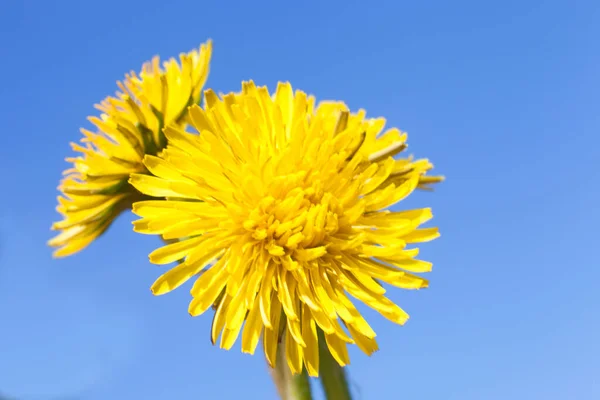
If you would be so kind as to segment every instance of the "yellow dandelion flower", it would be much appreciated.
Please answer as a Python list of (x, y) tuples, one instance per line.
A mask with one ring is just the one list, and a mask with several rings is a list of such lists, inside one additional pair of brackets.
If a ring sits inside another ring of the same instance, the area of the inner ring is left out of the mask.
[(184, 126), (187, 107), (199, 102), (201, 91), (207, 79), (213, 43), (209, 41), (196, 50), (180, 55), (179, 64), (173, 57), (164, 63), (161, 69), (159, 56), (145, 63), (139, 75), (134, 72), (127, 74), (123, 82), (117, 82), (119, 89), (115, 97), (108, 97), (95, 107), (103, 113), (98, 117), (88, 117), (97, 129), (97, 134), (82, 128), (81, 144), (71, 143), (73, 150), (81, 154), (65, 159), (74, 166), (66, 171), (58, 189), (62, 192), (57, 209), (64, 219), (53, 224), (52, 229), (61, 232), (47, 243), (58, 248), (53, 255), (57, 257), (68, 256), (83, 249), (104, 232), (121, 212), (130, 208), (133, 202), (143, 197), (127, 183), (130, 174), (148, 172), (141, 161), (146, 154), (157, 155), (167, 144), (162, 128), (167, 125)]
[(318, 376), (318, 329), (322, 330), (328, 349), (341, 366), (349, 363), (347, 344), (354, 343), (368, 355), (377, 350), (375, 333), (356, 308), (352, 298), (365, 303), (393, 322), (404, 325), (408, 314), (387, 298), (381, 282), (405, 289), (426, 288), (429, 282), (413, 273), (429, 272), (432, 264), (415, 259), (419, 249), (406, 247), (411, 244), (432, 240), (438, 236), (437, 228), (418, 228), (432, 217), (430, 208), (393, 212), (386, 209), (406, 197), (416, 188), (442, 179), (424, 175), (433, 166), (427, 160), (397, 159), (392, 158), (406, 148), (406, 134), (394, 128), (383, 131), (385, 119), (366, 119), (364, 110), (352, 115), (342, 102), (326, 102), (315, 106), (315, 99), (300, 91), (293, 92), (289, 83), (279, 84), (275, 94), (270, 96), (268, 90), (249, 82), (243, 84), (242, 93), (224, 95), (221, 100), (210, 90), (205, 92), (206, 107), (191, 106), (188, 113), (198, 136), (171, 125), (164, 130), (170, 144), (160, 156), (145, 156), (144, 163), (154, 176), (133, 173), (129, 182), (145, 195), (164, 199), (135, 202), (132, 209), (141, 219), (134, 222), (134, 231), (179, 241), (160, 248), (150, 254), (150, 262), (162, 265), (185, 259), (159, 278), (151, 288), (155, 295), (165, 294), (195, 276), (189, 312), (194, 317), (215, 306), (211, 336), (214, 344), (220, 336), (220, 347), (230, 349), (241, 333), (242, 352), (254, 354), (261, 335), (267, 360), (273, 367), (279, 341), (283, 338), (287, 362), (294, 373), (302, 372), (303, 364), (311, 376)]

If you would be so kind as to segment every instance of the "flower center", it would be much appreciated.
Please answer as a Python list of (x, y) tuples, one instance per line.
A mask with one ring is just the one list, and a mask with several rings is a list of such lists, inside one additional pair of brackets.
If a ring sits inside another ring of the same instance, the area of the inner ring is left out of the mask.
[[(247, 218), (243, 223), (243, 227), (254, 240), (254, 244), (262, 244), (271, 256), (280, 257), (290, 256), (295, 261), (308, 261), (315, 258), (316, 254), (322, 255), (326, 253), (326, 247), (329, 237), (337, 233), (340, 229), (338, 219), (343, 211), (339, 202), (333, 194), (323, 189), (322, 181), (314, 180), (309, 187), (296, 186), (290, 190), (276, 181), (269, 187), (268, 194), (259, 201), (257, 206), (250, 212)], [(301, 250), (320, 248), (309, 256)], [(280, 183), (289, 183), (294, 179), (282, 179)]]

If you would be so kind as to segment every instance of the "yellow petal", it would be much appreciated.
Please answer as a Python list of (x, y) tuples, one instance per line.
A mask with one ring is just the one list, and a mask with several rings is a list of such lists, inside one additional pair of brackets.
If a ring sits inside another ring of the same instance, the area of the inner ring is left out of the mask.
[(152, 293), (157, 296), (170, 292), (183, 284), (193, 276), (198, 273), (202, 266), (194, 265), (179, 264), (162, 275), (155, 281), (151, 287)]
[(299, 318), (296, 312), (296, 305), (293, 299), (296, 297), (295, 290), (297, 285), (297, 281), (293, 277), (291, 273), (284, 271), (283, 273), (279, 273), (278, 276), (279, 288), (277, 292), (280, 301), (282, 305), (286, 315), (288, 319), (293, 319), (298, 320)]
[(254, 354), (256, 348), (263, 328), (263, 325), (261, 319), (260, 308), (257, 299), (252, 306), (249, 313), (245, 323), (243, 332), (242, 337), (242, 352), (252, 354)]
[(211, 326), (211, 341), (214, 346), (225, 324), (225, 316), (227, 312), (230, 302), (231, 298), (225, 294), (221, 299), (216, 309)]
[(202, 236), (186, 240), (185, 240), (167, 245), (153, 251), (149, 256), (150, 261), (155, 264), (168, 264), (183, 259), (189, 252), (193, 248), (202, 242), (206, 240), (206, 238)]
[(226, 317), (225, 329), (222, 336), (220, 347), (227, 350), (232, 347), (236, 340), (242, 327), (247, 310), (244, 303), (246, 290), (249, 282), (245, 281), (241, 288), (232, 299)]
[(193, 194), (177, 192), (172, 187), (173, 185), (167, 180), (143, 174), (132, 174), (128, 182), (141, 192), (147, 195), (155, 197), (173, 197), (195, 199), (199, 198)]
[(414, 231), (413, 232), (403, 236), (403, 239), (408, 243), (418, 243), (430, 241), (439, 237), (440, 236), (438, 228), (427, 228), (423, 229), (419, 229)]
[(359, 331), (352, 326), (353, 325), (348, 325), (348, 329), (350, 333), (354, 339), (354, 341), (359, 348), (366, 354), (370, 356), (379, 349), (377, 343), (375, 339), (364, 335)]
[(320, 275), (324, 273), (323, 269), (319, 267), (319, 270), (313, 271), (308, 271), (308, 275), (310, 279), (311, 288), (315, 294), (318, 300), (319, 304), (321, 308), (328, 318), (332, 319), (336, 319), (336, 314), (334, 305), (332, 301), (329, 297), (323, 286), (322, 279)]
[(265, 328), (263, 336), (264, 353), (268, 363), (273, 369), (276, 365), (276, 358), (277, 348), (279, 341), (281, 309), (281, 304), (275, 292), (274, 292), (271, 299), (270, 320), (273, 328)]
[(289, 329), (286, 329), (285, 345), (286, 347), (286, 358), (290, 369), (293, 374), (300, 374), (302, 371), (302, 356), (303, 352), (302, 348), (299, 343), (295, 341)]
[(310, 376), (317, 377), (319, 370), (319, 364), (318, 339), (317, 335), (316, 324), (312, 316), (312, 314), (308, 306), (304, 305), (302, 313), (302, 335), (305, 345), (303, 351), (304, 364), (306, 367), (307, 371)]
[(223, 267), (223, 263), (218, 262), (197, 279), (191, 292), (194, 297), (189, 306), (188, 311), (192, 316), (196, 316), (202, 314), (211, 307), (225, 286), (229, 278), (226, 268)]
[(273, 329), (273, 325), (271, 321), (271, 313), (272, 283), (272, 278), (275, 272), (275, 266), (270, 266), (265, 273), (265, 277), (262, 282), (259, 295), (259, 306), (262, 320), (264, 325), (269, 329)]
[(337, 335), (333, 334), (325, 334), (325, 338), (327, 346), (332, 356), (337, 361), (340, 366), (345, 366), (349, 364), (349, 358), (347, 350), (346, 343), (341, 340)]
[(299, 320), (286, 319), (287, 325), (287, 329), (294, 339), (300, 346), (305, 347), (306, 345), (302, 337), (301, 324)]

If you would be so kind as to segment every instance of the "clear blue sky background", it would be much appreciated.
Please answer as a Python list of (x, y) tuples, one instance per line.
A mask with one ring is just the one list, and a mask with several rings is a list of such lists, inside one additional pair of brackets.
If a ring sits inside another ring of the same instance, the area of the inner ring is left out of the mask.
[(600, 121), (600, 1), (477, 1), (299, 2), (111, 1), (5, 1), (0, 6), (1, 91), (0, 112), (2, 123), (0, 221), (0, 391), (24, 399), (235, 399), (239, 398), (276, 399), (263, 357), (213, 349), (209, 341), (210, 315), (193, 319), (187, 315), (188, 290), (184, 288), (168, 296), (153, 298), (148, 288), (162, 270), (147, 263), (147, 254), (159, 244), (158, 239), (132, 233), (130, 213), (122, 216), (111, 231), (81, 254), (62, 260), (51, 260), (49, 225), (59, 216), (54, 212), (56, 187), (70, 151), (68, 143), (79, 139), (78, 129), (94, 111), (91, 105), (115, 91), (115, 81), (156, 53), (166, 58), (188, 50), (211, 37), (215, 45), (209, 86), (224, 92), (238, 89), (243, 78), (273, 87), (278, 80), (287, 80), (322, 99), (344, 99), (353, 109), (366, 108), (370, 116), (386, 116), (391, 124), (409, 132), (410, 152), (430, 158), (448, 179), (435, 193), (418, 193), (404, 207), (432, 206), (443, 238), (424, 246), (423, 257), (434, 261), (430, 289), (418, 292), (394, 291), (392, 297), (413, 317), (405, 327), (394, 326), (372, 312), (367, 315), (378, 333), (381, 351), (370, 359), (353, 349), (349, 372), (357, 399), (599, 399), (600, 390), (598, 225)]

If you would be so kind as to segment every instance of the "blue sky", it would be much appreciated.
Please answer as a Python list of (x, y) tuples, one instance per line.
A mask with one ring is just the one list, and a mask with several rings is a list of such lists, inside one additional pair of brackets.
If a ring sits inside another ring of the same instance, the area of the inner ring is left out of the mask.
[(378, 334), (381, 351), (369, 358), (352, 349), (349, 373), (357, 399), (600, 399), (599, 297), (598, 212), (599, 189), (596, 169), (600, 158), (600, 4), (596, 1), (480, 1), (260, 2), (143, 1), (53, 2), (13, 0), (0, 4), (1, 87), (0, 112), (4, 134), (0, 154), (3, 181), (0, 214), (0, 392), (24, 399), (198, 399), (277, 398), (262, 357), (218, 350), (209, 344), (210, 315), (193, 319), (187, 315), (188, 290), (183, 288), (168, 296), (153, 298), (148, 288), (162, 269), (147, 262), (147, 254), (159, 244), (158, 239), (132, 233), (130, 213), (122, 216), (108, 233), (81, 254), (55, 261), (45, 243), (50, 237), (49, 225), (59, 216), (54, 212), (56, 187), (70, 151), (68, 143), (79, 139), (78, 129), (94, 111), (92, 105), (115, 91), (115, 81), (156, 53), (166, 58), (191, 49), (210, 37), (215, 43), (209, 86), (221, 92), (237, 90), (244, 78), (273, 87), (278, 80), (286, 80), (321, 99), (341, 99), (408, 132), (411, 153), (430, 158), (448, 179), (433, 193), (418, 193), (404, 207), (432, 206), (443, 237), (422, 247), (422, 256), (434, 262), (430, 289), (417, 292), (394, 291), (391, 297), (412, 315), (406, 327), (395, 326), (373, 313), (367, 314)]

